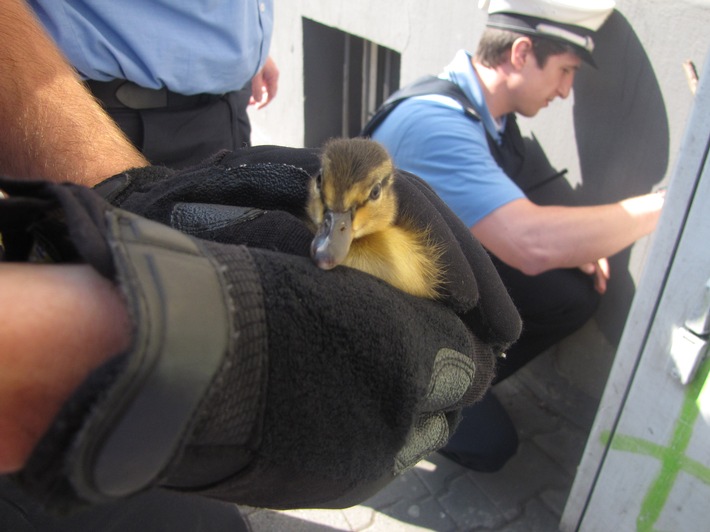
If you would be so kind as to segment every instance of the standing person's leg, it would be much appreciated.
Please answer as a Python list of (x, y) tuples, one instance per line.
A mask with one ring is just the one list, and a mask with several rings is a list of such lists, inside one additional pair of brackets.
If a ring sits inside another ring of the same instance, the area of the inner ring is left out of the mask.
[(250, 82), (245, 88), (225, 95), (225, 98), (228, 102), (232, 111), (232, 121), (234, 145), (234, 149), (242, 148), (251, 146), (251, 125), (247, 110), (252, 92)]
[(181, 169), (200, 163), (221, 150), (235, 150), (249, 145), (249, 138), (241, 138), (245, 133), (244, 121), (249, 124), (246, 109), (248, 102), (239, 91), (208, 99), (207, 103), (194, 106), (145, 110), (140, 112), (143, 128), (143, 144), (139, 147), (145, 156), (153, 163), (176, 169)]
[(178, 169), (196, 164), (222, 150), (233, 150), (250, 146), (251, 127), (247, 110), (251, 94), (251, 83), (244, 89), (220, 95), (205, 94), (189, 96), (140, 88), (136, 86), (130, 86), (138, 96), (144, 93), (157, 102), (164, 100), (160, 107), (140, 107), (144, 102), (139, 98), (133, 100), (118, 96), (118, 91), (122, 86), (120, 82), (92, 82), (87, 83), (94, 95), (128, 138), (152, 164)]

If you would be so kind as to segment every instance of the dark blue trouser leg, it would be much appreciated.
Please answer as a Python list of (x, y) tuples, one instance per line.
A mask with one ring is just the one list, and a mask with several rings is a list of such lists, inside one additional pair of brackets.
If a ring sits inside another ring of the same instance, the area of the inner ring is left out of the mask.
[[(499, 360), (495, 382), (499, 382), (512, 374), (541, 353), (578, 329), (592, 317), (599, 303), (599, 295), (594, 290), (591, 277), (576, 269), (553, 270), (534, 277), (528, 276), (504, 264), (492, 257), (495, 265), (522, 317), (523, 331), (518, 341), (508, 350), (506, 358)], [(442, 450), (442, 454), (462, 465), (477, 471), (491, 472), (499, 470), (517, 451), (518, 437), (512, 421), (503, 407), (490, 391), (481, 401), (463, 410), (462, 420), (454, 435)]]

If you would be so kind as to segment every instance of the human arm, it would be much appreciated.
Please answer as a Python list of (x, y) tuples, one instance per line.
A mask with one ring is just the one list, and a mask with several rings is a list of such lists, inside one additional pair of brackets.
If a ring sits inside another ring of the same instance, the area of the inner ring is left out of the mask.
[(587, 273), (594, 276), (597, 289), (602, 292), (609, 272), (605, 261), (597, 265), (598, 261), (616, 253), (652, 231), (657, 222), (663, 202), (663, 195), (655, 193), (628, 199), (618, 203), (588, 207), (539, 206), (530, 201), (497, 164), (491, 154), (482, 123), (468, 119), (456, 108), (441, 102), (413, 99), (404, 102), (392, 112), (372, 137), (383, 143), (392, 154), (398, 166), (423, 177), (470, 228), (473, 235), (490, 251), (506, 263), (530, 275), (561, 267), (581, 267)]
[(654, 230), (662, 209), (664, 198), (663, 194), (656, 192), (627, 199), (616, 203), (594, 206), (573, 207), (555, 206), (539, 206), (527, 199), (518, 199), (498, 208), (471, 227), (471, 232), (488, 249), (503, 261), (529, 275), (535, 275), (554, 268), (577, 267), (614, 255)]
[(0, 439), (0, 475), (19, 470), (62, 406), (88, 374), (107, 360), (127, 348), (130, 336), (128, 316), (121, 297), (115, 286), (87, 265), (61, 265), (0, 263), (0, 291), (4, 302), (0, 307)]
[(262, 68), (254, 77), (251, 82), (252, 90), (252, 94), (249, 105), (257, 105), (257, 109), (261, 109), (268, 105), (276, 96), (278, 89), (279, 71), (273, 59), (269, 56)]
[(148, 165), (147, 161), (125, 138), (121, 131), (86, 90), (71, 67), (45, 32), (23, 0), (2, 0), (0, 10), (0, 63), (3, 75), (0, 79), (0, 122), (3, 126), (0, 136), (0, 173), (20, 178), (38, 178), (56, 181), (71, 181), (88, 185), (92, 185), (125, 169)]

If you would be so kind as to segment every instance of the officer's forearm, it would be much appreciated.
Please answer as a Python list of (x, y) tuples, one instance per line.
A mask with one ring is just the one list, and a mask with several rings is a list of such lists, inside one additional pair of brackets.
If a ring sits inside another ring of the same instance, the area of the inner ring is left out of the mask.
[(125, 138), (117, 126), (95, 101), (22, 0), (0, 0), (0, 69), (3, 74), (0, 83), (0, 173), (16, 177), (69, 181), (91, 185), (128, 168), (147, 165), (145, 159)]
[(664, 200), (662, 194), (653, 193), (610, 204), (579, 207), (551, 206), (539, 206), (526, 199), (515, 200), (497, 209), (475, 225), (471, 231), (490, 251), (503, 261), (529, 275), (534, 275), (556, 268), (571, 268), (612, 256), (653, 231), (658, 221)]

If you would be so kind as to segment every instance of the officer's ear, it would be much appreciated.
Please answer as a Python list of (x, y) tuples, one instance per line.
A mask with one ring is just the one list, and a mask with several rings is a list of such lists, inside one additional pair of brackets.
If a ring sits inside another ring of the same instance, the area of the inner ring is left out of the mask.
[(526, 62), (531, 60), (537, 63), (533, 53), (533, 49), (532, 40), (526, 36), (521, 36), (513, 42), (510, 53), (510, 57), (511, 65), (517, 70), (522, 70)]

